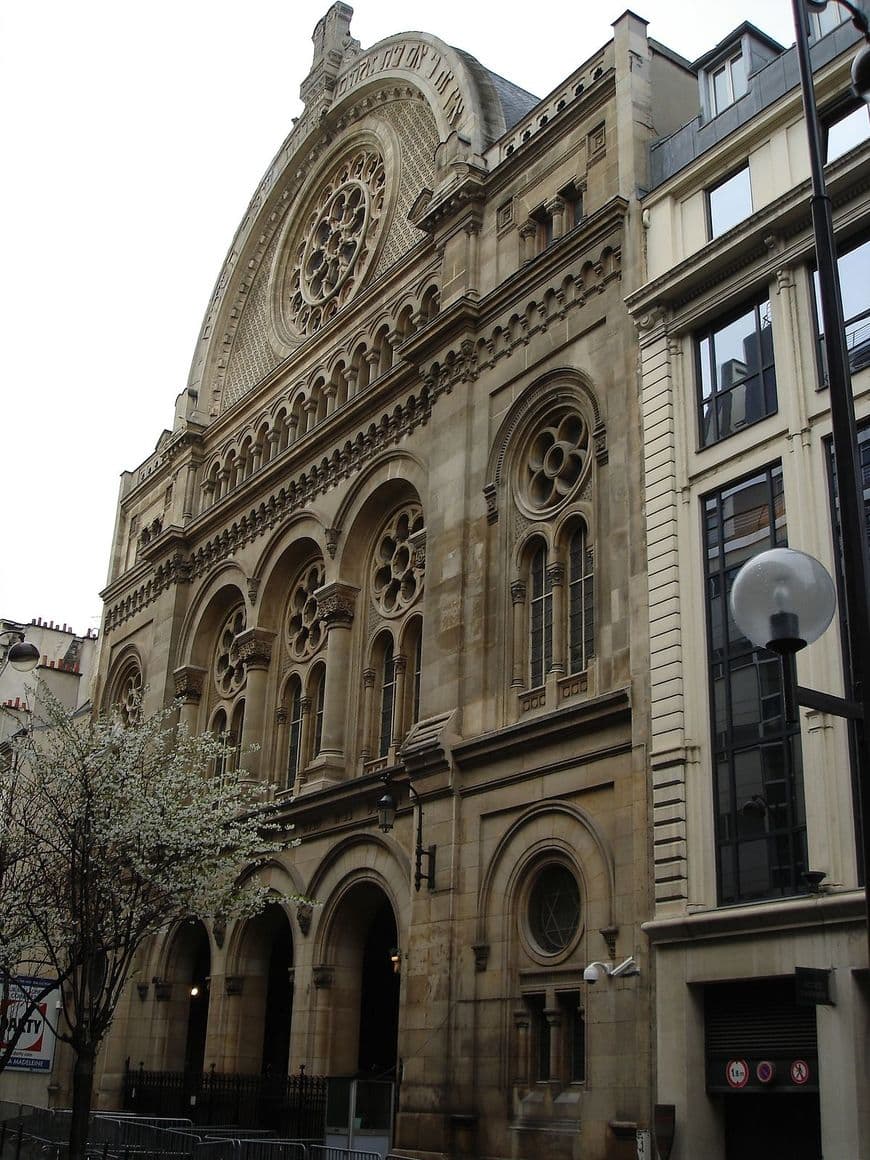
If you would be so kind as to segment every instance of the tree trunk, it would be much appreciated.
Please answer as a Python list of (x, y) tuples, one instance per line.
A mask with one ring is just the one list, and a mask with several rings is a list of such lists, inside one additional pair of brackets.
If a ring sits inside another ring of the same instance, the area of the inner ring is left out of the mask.
[(95, 1050), (91, 1046), (77, 1050), (73, 1071), (72, 1102), (69, 1142), (69, 1160), (85, 1160), (92, 1099), (95, 1057)]

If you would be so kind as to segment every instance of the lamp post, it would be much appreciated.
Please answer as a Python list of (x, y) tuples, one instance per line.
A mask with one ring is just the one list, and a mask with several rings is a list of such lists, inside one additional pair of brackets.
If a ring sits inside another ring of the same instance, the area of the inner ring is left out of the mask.
[[(435, 888), (435, 873), (436, 845), (423, 846), (423, 814), (421, 800), (413, 784), (409, 781), (408, 786), (411, 797), (417, 808), (417, 819), (415, 849), (415, 872), (414, 876), (415, 890), (419, 892), (421, 884), (425, 881), (429, 890)], [(393, 828), (396, 815), (396, 803), (390, 790), (391, 780), (385, 775), (385, 792), (378, 801), (376, 807), (379, 828), (385, 833), (389, 833)], [(424, 859), (426, 863), (426, 871), (422, 870)]]
[[(811, 213), (819, 283), (819, 295), (827, 358), (834, 461), (839, 505), (847, 659), (847, 699), (861, 708), (856, 717), (856, 759), (865, 889), (870, 878), (870, 757), (867, 753), (867, 732), (870, 727), (870, 657), (870, 578), (858, 455), (857, 432), (842, 307), (831, 206), (824, 175), (820, 128), (814, 92), (809, 46), (808, 7), (817, 11), (826, 7), (826, 0), (792, 0), (799, 71), (805, 116), (811, 175)], [(867, 102), (870, 97), (870, 43), (863, 46), (853, 62), (852, 76), (855, 93)], [(869, 43), (870, 37), (866, 15), (847, 0), (835, 0), (849, 11), (853, 22)], [(870, 954), (870, 924), (868, 920), (868, 950)]]
[[(0, 666), (1, 673), (8, 663), (15, 671), (26, 672), (32, 671), (38, 664), (40, 659), (39, 649), (33, 644), (25, 640), (24, 632), (19, 629), (11, 629), (0, 632), (0, 646), (5, 645), (6, 651)], [(3, 638), (11, 638), (5, 642)]]

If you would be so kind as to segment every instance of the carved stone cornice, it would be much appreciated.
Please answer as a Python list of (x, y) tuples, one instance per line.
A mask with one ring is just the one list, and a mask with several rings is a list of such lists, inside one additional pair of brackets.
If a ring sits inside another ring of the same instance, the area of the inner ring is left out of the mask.
[(236, 636), (233, 643), (238, 659), (244, 666), (246, 670), (267, 668), (271, 660), (275, 633), (269, 630), (255, 627), (245, 630)]
[(324, 622), (328, 630), (334, 626), (349, 627), (353, 621), (356, 601), (360, 588), (347, 583), (336, 581), (319, 587), (314, 594), (317, 601), (318, 614)]
[(195, 704), (200, 701), (202, 694), (207, 671), (202, 668), (188, 665), (177, 668), (173, 673), (175, 695), (186, 703)]

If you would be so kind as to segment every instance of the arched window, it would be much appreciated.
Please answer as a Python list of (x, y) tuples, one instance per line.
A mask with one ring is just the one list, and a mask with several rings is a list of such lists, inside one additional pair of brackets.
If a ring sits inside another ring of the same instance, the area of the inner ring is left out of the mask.
[(418, 632), (412, 652), (413, 671), (412, 676), (412, 703), (411, 724), (416, 723), (420, 717), (420, 694), (422, 671), (422, 638)]
[(230, 726), (228, 743), (231, 748), (228, 755), (229, 768), (235, 770), (239, 768), (240, 762), (240, 749), (243, 735), (244, 723), (245, 702), (242, 698), (234, 705)]
[(568, 543), (569, 673), (584, 672), (594, 651), (593, 558), (585, 526), (581, 522), (574, 531)]
[[(227, 719), (225, 711), (222, 709), (216, 713), (211, 726), (211, 731), (216, 737), (220, 737), (227, 732)], [(226, 747), (222, 747), (219, 756), (215, 759), (213, 772), (216, 778), (221, 778), (225, 772), (227, 767), (227, 754)]]
[(293, 789), (300, 768), (302, 721), (302, 695), (301, 684), (297, 676), (291, 680), (288, 690), (288, 723), (287, 788)]
[(542, 685), (552, 662), (552, 623), (553, 619), (552, 596), (552, 586), (547, 567), (547, 548), (542, 543), (535, 550), (530, 562), (529, 577), (529, 642), (530, 684), (534, 688)]
[(320, 753), (322, 742), (323, 723), (325, 696), (325, 669), (319, 665), (314, 671), (312, 679), (312, 697), (311, 695), (313, 717), (312, 758)]
[(389, 637), (384, 646), (380, 674), (380, 718), (378, 752), (378, 756), (382, 757), (387, 755), (392, 740), (395, 693), (395, 669), (393, 643)]

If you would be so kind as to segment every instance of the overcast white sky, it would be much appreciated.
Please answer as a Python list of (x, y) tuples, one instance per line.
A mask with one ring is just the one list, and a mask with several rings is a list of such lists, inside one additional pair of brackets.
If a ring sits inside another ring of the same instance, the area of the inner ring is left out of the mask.
[[(301, 110), (298, 89), (311, 65), (313, 28), (329, 0), (154, 0), (140, 5), (118, 0), (8, 0), (0, 15), (1, 218), (5, 231), (5, 274), (0, 283), (2, 418), (0, 473), (4, 531), (0, 562), (0, 616), (64, 621), (81, 633), (99, 624), (120, 472), (142, 462), (172, 419), (174, 399), (185, 383), (202, 316), (227, 249), (256, 185)], [(488, 67), (543, 97), (611, 36), (611, 24), (628, 6), (625, 0), (554, 0), (536, 5), (479, 1), (358, 0), (351, 29), (364, 48), (397, 31), (424, 30), (472, 53)], [(793, 42), (790, 0), (704, 0), (634, 0), (633, 8), (650, 22), (650, 35), (693, 60), (747, 18), (787, 45)]]

